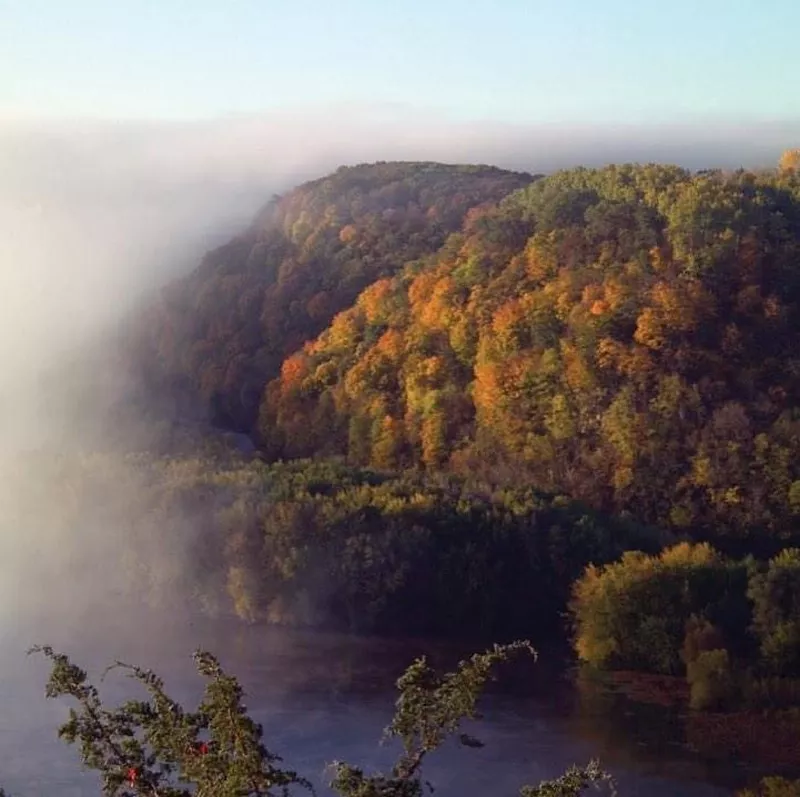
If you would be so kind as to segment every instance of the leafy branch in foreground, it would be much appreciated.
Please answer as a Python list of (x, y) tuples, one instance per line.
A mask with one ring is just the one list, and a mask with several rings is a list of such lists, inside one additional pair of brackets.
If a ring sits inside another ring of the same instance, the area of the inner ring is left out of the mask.
[[(449, 738), (455, 736), (462, 745), (469, 747), (483, 747), (478, 739), (460, 731), (463, 721), (478, 719), (477, 703), (496, 666), (509, 660), (513, 654), (527, 653), (536, 658), (536, 653), (528, 641), (519, 641), (506, 645), (495, 645), (493, 649), (460, 662), (454, 672), (438, 675), (424, 657), (416, 660), (397, 681), (399, 691), (394, 718), (385, 731), (385, 740), (398, 739), (402, 745), (402, 753), (389, 774), (366, 775), (362, 769), (339, 761), (334, 766), (333, 788), (344, 797), (418, 797), (423, 794), (425, 786), (434, 789), (421, 779), (420, 768), (426, 756), (437, 749)], [(593, 764), (583, 769), (574, 771), (582, 777), (573, 776), (571, 772), (556, 781), (546, 782), (523, 793), (528, 797), (540, 795), (579, 795), (591, 784), (608, 777)]]
[[(211, 654), (197, 651), (195, 661), (199, 674), (207, 680), (203, 699), (195, 712), (187, 712), (167, 694), (163, 681), (151, 671), (119, 662), (106, 670), (121, 670), (145, 688), (149, 700), (130, 700), (115, 708), (107, 708), (85, 673), (66, 656), (46, 646), (31, 649), (49, 659), (53, 667), (45, 690), (48, 698), (70, 697), (76, 702), (58, 735), (70, 744), (79, 744), (83, 765), (100, 773), (104, 797), (286, 797), (297, 787), (313, 792), (311, 783), (296, 773), (280, 767), (281, 759), (263, 746), (263, 728), (251, 719), (243, 702), (243, 690), (235, 677), (227, 674)], [(403, 750), (389, 774), (366, 775), (362, 769), (343, 762), (334, 762), (331, 786), (341, 797), (421, 797), (426, 788), (434, 789), (422, 779), (421, 768), (426, 757), (453, 736), (466, 747), (479, 747), (483, 744), (462, 730), (463, 721), (478, 719), (477, 702), (495, 668), (519, 652), (537, 656), (528, 641), (499, 646), (461, 662), (453, 672), (437, 674), (424, 657), (415, 661), (399, 679), (395, 715), (385, 732), (385, 739), (399, 739)], [(610, 777), (593, 762), (582, 768), (573, 768), (560, 777), (522, 790), (521, 797), (578, 797), (593, 784), (613, 787)]]
[(149, 700), (131, 700), (114, 709), (104, 707), (96, 687), (88, 683), (86, 673), (61, 654), (47, 646), (31, 649), (46, 656), (54, 665), (46, 689), (47, 698), (72, 697), (79, 706), (70, 709), (69, 719), (59, 730), (59, 737), (71, 744), (80, 743), (82, 764), (101, 773), (103, 794), (107, 797), (131, 797), (143, 795), (155, 797), (259, 797), (276, 794), (288, 795), (294, 785), (311, 790), (310, 783), (293, 772), (279, 767), (281, 759), (266, 749), (262, 742), (262, 728), (250, 718), (242, 702), (243, 692), (236, 678), (226, 674), (212, 655), (202, 652), (195, 653), (196, 670), (207, 680), (204, 697), (196, 712), (187, 712), (166, 693), (163, 681), (151, 671), (119, 662), (108, 669), (122, 669), (149, 693)]
[(540, 783), (537, 787), (524, 787), (521, 791), (521, 797), (576, 797), (593, 785), (605, 784), (612, 795), (616, 793), (614, 782), (608, 773), (604, 772), (597, 761), (592, 761), (584, 767), (572, 767), (558, 778)]

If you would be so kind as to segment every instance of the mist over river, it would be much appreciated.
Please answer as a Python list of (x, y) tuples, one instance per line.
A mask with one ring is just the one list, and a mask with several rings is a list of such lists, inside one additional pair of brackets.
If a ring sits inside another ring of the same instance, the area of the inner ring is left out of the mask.
[[(266, 746), (326, 793), (326, 765), (340, 758), (368, 769), (391, 766), (395, 750), (378, 742), (392, 714), (395, 679), (414, 656), (426, 651), (438, 665), (450, 666), (466, 651), (412, 640), (379, 640), (257, 627), (237, 628), (199, 623), (156, 629), (152, 622), (125, 622), (78, 634), (66, 627), (44, 639), (28, 639), (21, 633), (6, 633), (0, 647), (0, 781), (11, 797), (50, 795), (80, 797), (99, 794), (96, 774), (79, 770), (77, 752), (57, 740), (56, 727), (66, 717), (66, 703), (45, 700), (43, 693), (48, 670), (45, 660), (25, 658), (25, 649), (31, 642), (47, 642), (69, 654), (98, 680), (104, 666), (119, 658), (157, 670), (176, 699), (196, 704), (203, 684), (194, 672), (190, 653), (199, 645), (220, 655), (223, 666), (241, 678), (253, 716), (264, 725)], [(472, 730), (487, 746), (476, 750), (449, 745), (430, 758), (426, 774), (441, 796), (515, 795), (522, 785), (560, 774), (567, 766), (596, 757), (615, 775), (622, 795), (708, 797), (729, 794), (749, 776), (732, 762), (706, 762), (686, 748), (679, 725), (664, 710), (638, 705), (619, 697), (575, 688), (555, 656), (542, 653), (539, 662), (522, 665), (491, 688), (483, 703), (484, 717)], [(114, 674), (101, 684), (101, 694), (113, 700), (131, 695), (129, 682)]]

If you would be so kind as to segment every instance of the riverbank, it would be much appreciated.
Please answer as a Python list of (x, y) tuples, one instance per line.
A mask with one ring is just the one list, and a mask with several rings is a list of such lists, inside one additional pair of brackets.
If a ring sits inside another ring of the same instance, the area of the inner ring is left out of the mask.
[[(585, 701), (596, 701), (604, 695), (622, 698), (629, 711), (631, 705), (652, 708), (663, 712), (664, 722), (672, 727), (679, 743), (689, 752), (709, 762), (731, 763), (756, 773), (781, 774), (795, 778), (800, 776), (800, 711), (793, 709), (779, 711), (771, 710), (743, 709), (724, 712), (692, 711), (689, 705), (690, 690), (684, 678), (627, 671), (602, 673), (585, 668), (576, 668), (575, 674), (576, 689), (582, 690)], [(604, 710), (613, 718), (614, 713), (607, 700)]]

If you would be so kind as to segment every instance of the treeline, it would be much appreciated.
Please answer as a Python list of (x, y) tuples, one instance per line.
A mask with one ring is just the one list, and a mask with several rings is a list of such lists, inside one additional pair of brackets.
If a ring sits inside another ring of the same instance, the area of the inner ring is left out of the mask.
[(786, 549), (767, 562), (727, 559), (707, 544), (693, 545), (685, 543), (666, 549), (656, 556), (628, 551), (619, 562), (600, 567), (590, 566), (574, 586), (570, 607), (575, 627), (575, 648), (580, 660), (601, 668), (685, 676), (689, 686), (691, 706), (698, 709), (721, 709), (744, 705), (753, 708), (782, 708), (800, 704), (800, 549)]
[(545, 636), (563, 636), (563, 618), (571, 584), (590, 562), (612, 562), (630, 547), (657, 553), (666, 541), (661, 535), (632, 521), (610, 518), (562, 497), (541, 494), (527, 488), (499, 489), (458, 478), (387, 474), (334, 462), (265, 463), (234, 458), (96, 454), (89, 456), (40, 456), (27, 462), (29, 493), (20, 496), (20, 513), (8, 515), (9, 532), (25, 523), (49, 530), (50, 538), (38, 537), (48, 549), (70, 538), (69, 548), (57, 559), (59, 580), (70, 595), (70, 567), (76, 580), (93, 571), (98, 590), (107, 573), (110, 593), (165, 609), (301, 626), (318, 626), (365, 633), (434, 635), (478, 639), (507, 639), (522, 633), (540, 641)]
[(434, 479), (409, 475), (393, 476), (326, 463), (295, 462), (264, 467), (250, 496), (239, 496), (224, 512), (228, 585), (237, 613), (247, 619), (267, 618), (326, 625), (360, 631), (505, 639), (514, 634), (559, 634), (570, 585), (589, 561), (611, 561), (632, 545), (656, 550), (660, 542), (656, 534), (635, 524), (604, 517), (576, 503), (524, 489), (495, 490), (453, 477)]

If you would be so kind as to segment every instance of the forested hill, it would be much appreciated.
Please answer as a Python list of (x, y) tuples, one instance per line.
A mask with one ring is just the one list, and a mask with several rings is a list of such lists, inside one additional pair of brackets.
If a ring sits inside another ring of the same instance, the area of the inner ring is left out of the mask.
[(425, 162), (401, 162), (343, 167), (328, 177), (308, 183), (269, 203), (246, 231), (227, 244), (209, 253), (195, 272), (164, 290), (160, 303), (141, 319), (133, 350), (146, 382), (161, 392), (187, 392), (201, 399), (217, 424), (252, 433), (266, 381), (278, 375), (283, 359), (326, 328), (335, 314), (350, 307), (360, 292), (376, 280), (396, 274), (406, 263), (435, 252), (452, 232), (459, 230), (469, 209), (495, 202), (534, 179), (530, 175), (505, 171), (491, 166), (454, 166)]
[(448, 167), (431, 164), (383, 164), (347, 169), (301, 188), (270, 206), (249, 232), (208, 256), (197, 272), (169, 289), (147, 322), (150, 342), (139, 351), (151, 380), (188, 386), (210, 404), (218, 422), (253, 432), (269, 458), (344, 454), (351, 462), (386, 469), (453, 470), (535, 484), (538, 488), (699, 536), (785, 538), (797, 527), (800, 512), (800, 179), (791, 157), (775, 173), (698, 173), (667, 166), (614, 166), (599, 170), (575, 169), (539, 180), (486, 167)]

